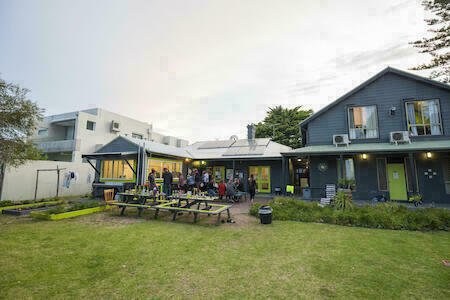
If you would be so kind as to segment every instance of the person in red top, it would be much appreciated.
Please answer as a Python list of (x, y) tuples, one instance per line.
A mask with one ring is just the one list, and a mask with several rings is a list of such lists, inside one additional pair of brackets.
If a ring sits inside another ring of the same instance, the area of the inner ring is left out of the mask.
[(222, 200), (224, 195), (226, 195), (226, 186), (223, 181), (224, 180), (221, 180), (219, 185), (218, 187), (219, 199)]

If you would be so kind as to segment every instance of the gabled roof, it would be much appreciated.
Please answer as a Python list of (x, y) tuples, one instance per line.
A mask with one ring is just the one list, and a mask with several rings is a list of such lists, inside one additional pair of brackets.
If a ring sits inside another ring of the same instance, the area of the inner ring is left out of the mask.
[(281, 152), (291, 151), (291, 148), (272, 141), (267, 138), (257, 138), (252, 140), (244, 139), (235, 140), (209, 141), (197, 142), (184, 148), (186, 150), (196, 159), (230, 159), (269, 158), (281, 158)]
[(370, 78), (350, 91), (339, 98), (318, 111), (301, 122), (299, 124), (300, 128), (305, 125), (319, 116), (328, 110), (364, 88), (383, 76), (388, 73), (392, 73), (401, 76), (421, 82), (429, 84), (443, 89), (450, 90), (450, 85), (433, 80), (404, 71), (390, 67), (388, 67), (383, 70)]

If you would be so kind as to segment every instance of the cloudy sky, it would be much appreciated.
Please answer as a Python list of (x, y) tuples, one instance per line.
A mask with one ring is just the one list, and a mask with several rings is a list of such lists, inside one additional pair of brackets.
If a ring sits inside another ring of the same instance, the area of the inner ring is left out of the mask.
[(14, 0), (0, 0), (0, 76), (32, 90), (30, 97), (46, 110), (47, 115), (95, 107), (99, 107), (150, 123), (162, 133), (178, 136), (193, 141), (228, 137), (234, 134), (244, 137), (246, 124), (262, 120), (268, 107), (278, 105), (292, 107), (298, 105), (318, 110), (347, 91), (389, 65), (404, 70), (428, 60), (426, 56), (420, 54), (407, 43), (425, 35), (426, 27), (424, 21), (425, 13), (419, 0), (356, 0), (322, 1), (298, 0), (264, 1), (260, 0), (126, 1), (56, 0), (52, 1)]

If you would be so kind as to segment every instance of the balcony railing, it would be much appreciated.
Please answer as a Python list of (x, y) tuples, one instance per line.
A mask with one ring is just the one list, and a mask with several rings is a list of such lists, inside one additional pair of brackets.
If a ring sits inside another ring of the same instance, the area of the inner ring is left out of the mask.
[(79, 150), (80, 140), (76, 139), (74, 140), (62, 140), (56, 141), (38, 142), (36, 143), (37, 147), (45, 153), (60, 152), (70, 152)]

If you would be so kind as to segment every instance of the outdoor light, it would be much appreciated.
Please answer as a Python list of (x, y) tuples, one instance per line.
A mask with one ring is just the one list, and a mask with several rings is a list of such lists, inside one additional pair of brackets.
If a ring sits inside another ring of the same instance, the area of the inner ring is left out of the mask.
[(426, 156), (429, 160), (432, 156), (432, 153), (431, 152), (428, 152), (427, 151)]
[(362, 155), (362, 159), (366, 160), (367, 158), (367, 154), (363, 153)]
[(303, 160), (299, 158), (299, 159), (296, 160), (300, 162)]
[(187, 158), (186, 157), (185, 162), (190, 162), (190, 160), (191, 159)]
[(205, 161), (201, 161), (201, 163), (203, 166), (206, 162)]

